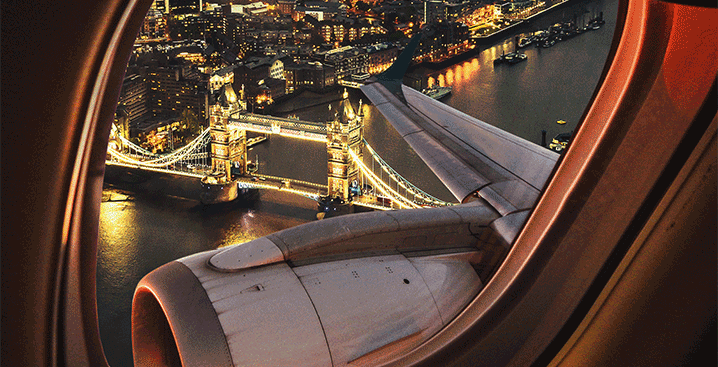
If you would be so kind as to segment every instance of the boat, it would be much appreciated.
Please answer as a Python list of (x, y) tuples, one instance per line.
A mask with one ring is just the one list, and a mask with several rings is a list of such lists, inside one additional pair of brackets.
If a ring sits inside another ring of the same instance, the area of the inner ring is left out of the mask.
[(507, 54), (503, 54), (498, 58), (494, 60), (494, 65), (496, 65), (505, 62), (509, 64), (515, 64), (519, 62), (523, 61), (527, 59), (527, 57), (524, 53), (520, 53), (520, 52), (515, 51)]
[(599, 12), (601, 13), (596, 17), (590, 20), (587, 27), (588, 28), (592, 30), (597, 30), (601, 28), (601, 26), (605, 24), (605, 20), (603, 18), (603, 12)]
[(530, 37), (528, 37), (520, 38), (517, 44), (518, 48), (522, 48), (526, 47), (532, 43), (533, 43), (534, 37), (532, 36)]
[(432, 86), (432, 87), (422, 90), (422, 93), (434, 99), (439, 99), (444, 97), (448, 95), (452, 92), (452, 87), (448, 86), (440, 87), (442, 86)]
[(572, 134), (570, 133), (563, 133), (556, 135), (552, 140), (552, 141), (549, 145), (549, 149), (553, 150), (557, 152), (560, 152), (565, 149), (567, 145), (570, 140)]
[(558, 119), (557, 124), (562, 124), (560, 125), (566, 124), (566, 121), (564, 120), (559, 120)]
[(508, 59), (508, 63), (513, 65), (514, 64), (527, 60), (527, 55), (523, 53), (515, 53), (515, 54), (509, 61)]

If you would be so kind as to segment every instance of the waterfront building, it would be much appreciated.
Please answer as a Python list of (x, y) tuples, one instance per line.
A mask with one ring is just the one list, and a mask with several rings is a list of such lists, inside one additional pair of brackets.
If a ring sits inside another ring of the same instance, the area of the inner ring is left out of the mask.
[(478, 4), (471, 9), (463, 14), (457, 21), (465, 24), (470, 27), (477, 27), (487, 23), (495, 20), (501, 13), (500, 6), (493, 4)]
[(368, 72), (367, 61), (368, 57), (366, 52), (359, 48), (351, 46), (346, 46), (317, 54), (319, 57), (323, 57), (324, 62), (334, 68), (337, 81), (338, 80), (347, 79), (353, 74), (360, 74)]
[(465, 24), (456, 22), (440, 22), (435, 24), (436, 30), (433, 36), (422, 39), (414, 55), (413, 59), (415, 63), (428, 62), (440, 62), (467, 51), (473, 47), (470, 38), (469, 28)]
[(365, 47), (367, 54), (367, 72), (370, 74), (377, 74), (382, 72), (388, 68), (397, 58), (399, 51), (397, 47), (390, 43), (380, 43)]
[[(282, 80), (285, 78), (284, 72), (285, 64), (292, 60), (285, 55), (279, 54), (272, 57), (252, 57), (239, 64), (234, 67), (234, 88), (238, 89), (244, 84), (248, 98), (254, 98), (260, 94), (260, 81), (271, 78), (273, 79)], [(278, 94), (274, 93), (275, 97)]]
[(255, 97), (258, 93), (258, 85), (259, 81), (269, 77), (269, 70), (271, 65), (265, 57), (261, 59), (251, 59), (253, 60), (243, 62), (234, 67), (234, 72), (235, 78), (233, 83), (234, 89), (239, 90), (243, 85), (249, 98)]
[(257, 106), (262, 107), (272, 104), (277, 99), (286, 95), (286, 80), (283, 79), (267, 78), (260, 81), (258, 87), (259, 91), (255, 99)]
[(270, 59), (269, 77), (275, 79), (279, 79), (284, 80), (284, 63), (288, 61), (288, 57), (282, 54), (278, 54)]
[(329, 87), (334, 86), (336, 82), (335, 72), (333, 67), (329, 65), (325, 65), (317, 61), (309, 62), (303, 61), (285, 64), (284, 69), (284, 75), (286, 82), (286, 87), (287, 93), (293, 93), (304, 89), (319, 90)]
[(468, 1), (453, 3), (444, 3), (444, 11), (446, 21), (455, 22), (459, 20), (465, 13), (467, 13), (470, 8), (470, 4)]
[(234, 67), (235, 66), (231, 65), (218, 69), (211, 73), (209, 80), (208, 88), (210, 93), (212, 93), (222, 88), (226, 84), (232, 84), (234, 81)]

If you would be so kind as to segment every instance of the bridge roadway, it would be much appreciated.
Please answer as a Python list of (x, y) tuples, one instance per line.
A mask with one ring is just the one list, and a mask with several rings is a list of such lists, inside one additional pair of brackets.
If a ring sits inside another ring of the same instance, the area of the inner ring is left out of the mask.
[[(270, 189), (288, 192), (304, 196), (317, 201), (327, 192), (327, 185), (292, 179), (274, 176), (259, 174), (255, 174), (252, 176), (242, 176), (236, 179), (240, 188), (253, 188)], [(379, 210), (390, 210), (394, 208), (391, 200), (370, 195), (353, 196), (352, 204), (371, 208)]]
[(284, 118), (240, 112), (232, 114), (229, 120), (229, 125), (243, 130), (266, 134), (276, 134), (289, 137), (322, 142), (326, 142), (327, 136), (326, 124), (295, 119)]

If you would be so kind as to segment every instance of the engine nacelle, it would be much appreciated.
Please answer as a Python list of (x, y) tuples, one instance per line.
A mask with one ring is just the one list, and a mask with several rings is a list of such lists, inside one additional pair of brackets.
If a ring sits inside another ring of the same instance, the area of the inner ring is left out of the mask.
[(169, 263), (148, 274), (137, 286), (132, 306), (132, 336), (135, 365), (234, 366), (316, 366), (375, 365), (415, 348), (451, 321), (482, 289), (481, 279), (506, 250), (505, 244), (489, 225), (498, 215), (479, 203), (450, 208), (359, 214), (310, 223), (239, 245), (192, 255)]
[(478, 252), (411, 257), (401, 254), (358, 258), (291, 267), (285, 261), (228, 273), (211, 266), (211, 259), (230, 249), (201, 253), (166, 264), (146, 276), (138, 285), (133, 304), (133, 347), (136, 365), (183, 365), (188, 366), (211, 365), (335, 366), (346, 365), (372, 365), (417, 346), (451, 320), (480, 290), (482, 283), (468, 260)]

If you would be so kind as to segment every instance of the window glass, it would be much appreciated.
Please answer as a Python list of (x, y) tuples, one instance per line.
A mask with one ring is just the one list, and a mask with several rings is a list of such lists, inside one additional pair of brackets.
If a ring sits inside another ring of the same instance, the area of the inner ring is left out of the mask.
[[(150, 271), (174, 259), (202, 251), (242, 243), (283, 229), (323, 218), (321, 199), (330, 193), (342, 200), (366, 195), (375, 205), (393, 208), (411, 207), (411, 203), (457, 203), (451, 193), (356, 86), (388, 68), (408, 41), (428, 21), (435, 31), (421, 42), (404, 83), (464, 113), (534, 143), (559, 152), (566, 147), (595, 88), (612, 42), (618, 0), (523, 1), (490, 3), (348, 1), (343, 3), (314, 3), (285, 0), (236, 5), (197, 1), (155, 0), (142, 24), (124, 79), (110, 143), (101, 209), (97, 275), (97, 293), (100, 331), (108, 362), (113, 366), (131, 366), (130, 304), (136, 283)], [(257, 185), (274, 186), (284, 190), (249, 190)], [(246, 184), (222, 185), (244, 175)], [(388, 182), (388, 190), (375, 180)]]

